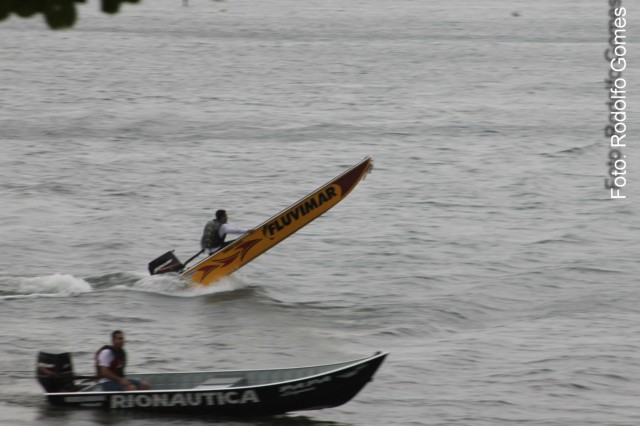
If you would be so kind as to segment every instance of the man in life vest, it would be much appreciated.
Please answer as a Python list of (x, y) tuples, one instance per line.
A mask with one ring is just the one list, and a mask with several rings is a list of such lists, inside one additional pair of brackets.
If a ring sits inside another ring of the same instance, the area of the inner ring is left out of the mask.
[(208, 222), (205, 227), (201, 241), (201, 247), (205, 253), (205, 254), (210, 255), (233, 242), (233, 240), (225, 242), (226, 234), (244, 234), (250, 231), (249, 230), (233, 227), (227, 223), (228, 220), (227, 215), (225, 210), (216, 210), (216, 218)]
[(149, 389), (149, 385), (147, 382), (125, 377), (124, 371), (126, 364), (126, 353), (123, 348), (125, 340), (123, 331), (117, 330), (111, 333), (112, 344), (103, 346), (97, 351), (95, 356), (97, 375), (104, 391), (118, 391), (141, 390)]

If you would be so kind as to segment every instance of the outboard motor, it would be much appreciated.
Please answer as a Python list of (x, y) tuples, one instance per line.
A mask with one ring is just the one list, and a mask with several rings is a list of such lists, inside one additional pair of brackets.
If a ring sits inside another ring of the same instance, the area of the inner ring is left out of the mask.
[(162, 274), (172, 272), (180, 272), (184, 269), (184, 265), (178, 260), (178, 258), (174, 255), (173, 250), (162, 255), (148, 264), (148, 268), (151, 275)]
[(73, 391), (75, 389), (73, 369), (70, 353), (54, 354), (39, 352), (37, 361), (36, 370), (37, 379), (41, 385), (48, 393)]

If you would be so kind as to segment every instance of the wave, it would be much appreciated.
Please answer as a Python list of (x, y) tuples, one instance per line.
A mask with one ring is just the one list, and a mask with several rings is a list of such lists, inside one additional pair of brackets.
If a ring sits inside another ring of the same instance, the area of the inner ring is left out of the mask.
[(222, 278), (213, 285), (205, 286), (193, 286), (183, 279), (176, 275), (172, 274), (146, 276), (138, 280), (131, 286), (127, 287), (128, 290), (147, 292), (177, 297), (196, 297), (238, 290), (247, 286), (240, 278), (230, 276)]
[(86, 281), (71, 275), (59, 274), (36, 277), (6, 277), (0, 278), (0, 299), (4, 299), (32, 297), (70, 296), (93, 291), (91, 285)]
[(70, 297), (87, 293), (109, 291), (136, 291), (160, 294), (167, 296), (180, 297), (196, 297), (237, 290), (246, 287), (246, 283), (239, 277), (225, 277), (215, 284), (206, 287), (192, 286), (178, 275), (172, 274), (149, 276), (137, 274), (119, 272), (100, 276), (81, 278), (71, 275), (58, 273), (51, 275), (31, 277), (0, 277), (0, 300), (40, 297)]

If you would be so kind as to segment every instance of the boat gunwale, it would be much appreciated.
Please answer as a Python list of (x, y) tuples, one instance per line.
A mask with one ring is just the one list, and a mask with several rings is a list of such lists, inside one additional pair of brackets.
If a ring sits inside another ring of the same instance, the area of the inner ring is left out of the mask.
[[(293, 204), (283, 209), (247, 232), (238, 236), (234, 242), (214, 253), (206, 257), (178, 274), (180, 277), (187, 277), (188, 272), (194, 270), (201, 264), (207, 261), (208, 259), (221, 251), (228, 251), (232, 249), (236, 246), (236, 242), (238, 241), (246, 235), (256, 230), (261, 228), (283, 214), (292, 207), (297, 205), (302, 201), (310, 197), (324, 188), (333, 182), (338, 180), (344, 176), (368, 161), (372, 164), (373, 162), (372, 156), (368, 155), (362, 160), (339, 175), (329, 180), (325, 183), (307, 194), (308, 195), (302, 197)], [(361, 180), (368, 174), (371, 169), (370, 166), (363, 171), (363, 177), (359, 179)], [(347, 195), (343, 194), (341, 199)]]
[[(238, 390), (253, 389), (285, 384), (302, 380), (308, 380), (334, 373), (387, 356), (390, 352), (378, 352), (371, 356), (341, 363), (334, 363), (319, 365), (315, 365), (296, 367), (267, 369), (211, 371), (179, 372), (155, 373), (136, 373), (140, 375), (188, 374), (249, 372), (276, 371), (303, 368), (326, 367), (338, 364), (347, 364), (344, 366), (313, 375), (303, 376), (289, 380), (252, 385), (221, 387), (208, 389), (206, 388), (171, 389), (119, 391), (90, 391), (62, 392), (45, 392), (44, 396), (60, 396), (97, 395), (144, 394), (167, 393), (206, 392), (225, 392)], [(135, 377), (135, 372), (127, 376)]]

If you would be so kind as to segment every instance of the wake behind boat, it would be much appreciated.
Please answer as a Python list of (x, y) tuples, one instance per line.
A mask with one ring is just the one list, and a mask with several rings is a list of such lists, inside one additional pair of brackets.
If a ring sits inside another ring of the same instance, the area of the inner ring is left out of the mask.
[(186, 270), (185, 265), (194, 259), (197, 255), (182, 264), (171, 250), (149, 263), (149, 271), (152, 275), (170, 272), (180, 272), (182, 276), (188, 278), (195, 285), (206, 286), (237, 270), (302, 228), (336, 205), (349, 194), (371, 169), (373, 163), (371, 158), (367, 157), (340, 175), (240, 237), (223, 249), (218, 251)]
[(369, 357), (351, 361), (303, 367), (256, 370), (130, 374), (130, 376), (149, 382), (151, 390), (104, 392), (92, 377), (74, 375), (70, 353), (50, 354), (40, 352), (38, 357), (37, 379), (46, 391), (45, 395), (51, 405), (76, 408), (89, 408), (111, 410), (132, 410), (168, 413), (201, 414), (220, 416), (246, 416), (283, 414), (289, 412), (337, 407), (349, 401), (369, 382), (388, 354), (379, 352)]

